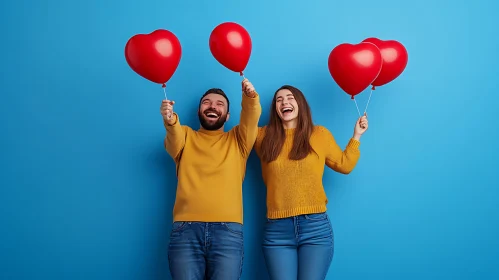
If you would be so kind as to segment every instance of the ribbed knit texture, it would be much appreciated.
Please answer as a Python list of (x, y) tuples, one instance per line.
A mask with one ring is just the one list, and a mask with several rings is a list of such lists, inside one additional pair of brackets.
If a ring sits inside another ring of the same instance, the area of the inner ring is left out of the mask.
[[(322, 182), (325, 165), (338, 172), (348, 174), (353, 170), (360, 156), (360, 142), (351, 138), (345, 150), (341, 149), (328, 129), (322, 126), (315, 126), (310, 141), (314, 151), (302, 160), (290, 160), (288, 156), (292, 146), (295, 129), (286, 129), (286, 139), (280, 154), (275, 161), (268, 163), (261, 161), (263, 179), (267, 189), (267, 217), (272, 219), (289, 217), (298, 215), (322, 212), (326, 211), (327, 199)], [(256, 153), (261, 158), (261, 143), (265, 134), (265, 126), (259, 130), (255, 146)]]
[(187, 126), (182, 126), (177, 115), (173, 114), (177, 121), (172, 125), (164, 124), (167, 131), (165, 141), (165, 148), (176, 163), (178, 182), (173, 215), (173, 221), (226, 222), (243, 223), (242, 186), (245, 175), (247, 159), (252, 149), (258, 133), (258, 122), (261, 112), (261, 107), (258, 94), (252, 98), (243, 94), (241, 115), (239, 124), (227, 132), (219, 130), (215, 131), (209, 131), (202, 128), (196, 131)]

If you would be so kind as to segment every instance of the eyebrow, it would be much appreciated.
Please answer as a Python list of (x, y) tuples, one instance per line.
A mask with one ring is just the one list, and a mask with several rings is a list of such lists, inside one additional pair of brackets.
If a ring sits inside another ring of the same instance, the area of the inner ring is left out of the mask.
[[(294, 96), (294, 95), (290, 93), (290, 94), (285, 95), (289, 97), (290, 96)], [(283, 96), (279, 96), (275, 99), (279, 99), (284, 97)]]
[(205, 102), (206, 101), (215, 102), (224, 104), (226, 103), (222, 100), (212, 100), (208, 98), (206, 98), (202, 100), (201, 103)]

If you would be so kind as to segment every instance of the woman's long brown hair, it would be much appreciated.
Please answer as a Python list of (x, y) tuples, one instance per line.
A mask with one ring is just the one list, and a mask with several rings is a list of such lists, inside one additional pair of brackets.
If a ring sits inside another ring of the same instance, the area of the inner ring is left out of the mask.
[(270, 119), (265, 131), (265, 135), (261, 144), (261, 152), (262, 160), (268, 163), (275, 160), (279, 155), (282, 149), (286, 136), (282, 122), (276, 110), (276, 97), (278, 92), (283, 89), (289, 90), (293, 95), (299, 108), (299, 111), (297, 119), (297, 126), (295, 130), (292, 148), (288, 156), (290, 160), (300, 160), (304, 158), (313, 151), (309, 141), (313, 130), (313, 125), (310, 108), (302, 92), (298, 89), (289, 85), (284, 85), (275, 92), (270, 109)]

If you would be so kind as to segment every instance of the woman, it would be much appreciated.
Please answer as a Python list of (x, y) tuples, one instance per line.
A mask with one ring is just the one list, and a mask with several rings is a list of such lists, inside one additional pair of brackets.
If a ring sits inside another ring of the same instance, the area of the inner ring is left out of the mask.
[(367, 130), (368, 124), (366, 116), (359, 118), (356, 123), (353, 136), (344, 151), (337, 145), (333, 136), (324, 126), (313, 126), (309, 105), (300, 89), (286, 85), (277, 90), (272, 101), (269, 124), (260, 129), (254, 148), (261, 161), (263, 179), (267, 189), (267, 222), (264, 233), (263, 252), (271, 280), (281, 279), (286, 280), (308, 280), (325, 279), (332, 259), (334, 249), (332, 228), (326, 210), (327, 199), (322, 183), (324, 165), (340, 173), (347, 174), (353, 170), (360, 156), (359, 148), (361, 135)]

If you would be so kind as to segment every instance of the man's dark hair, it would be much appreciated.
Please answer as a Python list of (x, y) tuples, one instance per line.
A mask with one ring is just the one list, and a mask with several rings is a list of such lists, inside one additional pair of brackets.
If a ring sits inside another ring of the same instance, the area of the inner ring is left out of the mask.
[(229, 111), (230, 103), (228, 98), (222, 89), (218, 88), (210, 88), (212, 89), (207, 90), (200, 99), (199, 104), (199, 108), (200, 106), (202, 101), (205, 96), (209, 94), (218, 94), (222, 96), (226, 99), (227, 103), (227, 114)]

